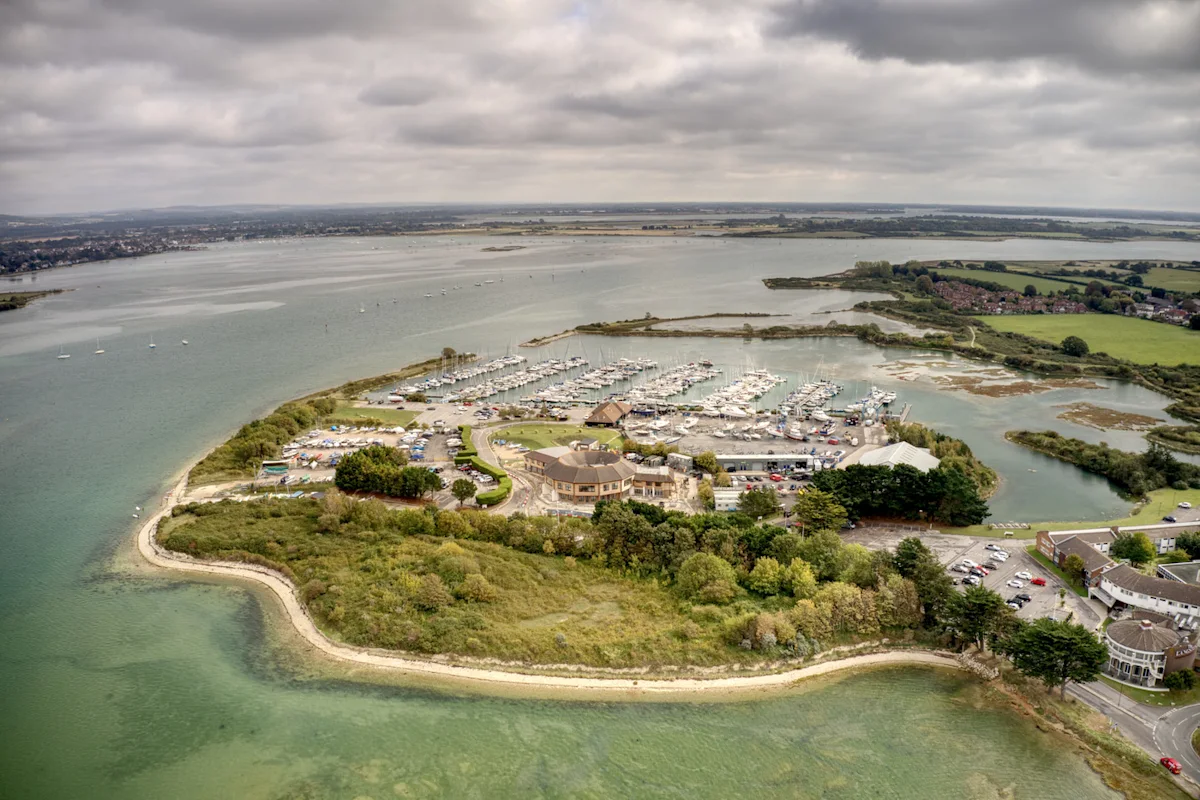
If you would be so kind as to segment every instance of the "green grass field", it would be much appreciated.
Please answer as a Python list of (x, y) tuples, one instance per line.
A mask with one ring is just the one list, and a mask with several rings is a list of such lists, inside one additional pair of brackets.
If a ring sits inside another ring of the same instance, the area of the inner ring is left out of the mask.
[[(1154, 524), (1175, 511), (1179, 502), (1188, 501), (1194, 506), (1200, 506), (1200, 489), (1177, 490), (1167, 488), (1152, 491), (1146, 504), (1134, 507), (1137, 512), (1116, 520), (1072, 521), (1054, 521), (1032, 522), (1029, 530), (1016, 530), (1013, 539), (1034, 539), (1038, 530), (1058, 531), (1110, 527)], [(1004, 531), (990, 529), (987, 524), (956, 528), (940, 528), (941, 532), (945, 533), (1002, 538)]]
[(996, 283), (1020, 292), (1029, 284), (1035, 285), (1041, 295), (1066, 290), (1073, 284), (1042, 277), (1026, 274), (1007, 272), (992, 272), (984, 270), (973, 270), (962, 268), (937, 268), (936, 272), (946, 277), (952, 277), (965, 278)]
[(365, 420), (372, 419), (377, 419), (388, 425), (395, 426), (400, 425), (407, 426), (421, 413), (416, 410), (397, 409), (380, 406), (363, 407), (346, 404), (339, 404), (331, 418), (350, 421), (357, 419)]
[(1057, 344), (1067, 336), (1074, 335), (1086, 340), (1092, 352), (1105, 352), (1115, 357), (1146, 364), (1177, 365), (1183, 363), (1200, 364), (1200, 333), (1170, 324), (1114, 315), (1092, 314), (1075, 314), (1071, 315), (1037, 315), (976, 317), (998, 331), (1020, 333)]
[(534, 450), (567, 445), (572, 441), (584, 438), (593, 438), (603, 444), (619, 443), (621, 439), (620, 430), (603, 428), (590, 428), (581, 426), (529, 423), (519, 423), (495, 432), (492, 436), (492, 440), (499, 439), (520, 444)]
[(1144, 277), (1145, 284), (1152, 287), (1160, 287), (1169, 291), (1200, 292), (1200, 271), (1155, 267)]

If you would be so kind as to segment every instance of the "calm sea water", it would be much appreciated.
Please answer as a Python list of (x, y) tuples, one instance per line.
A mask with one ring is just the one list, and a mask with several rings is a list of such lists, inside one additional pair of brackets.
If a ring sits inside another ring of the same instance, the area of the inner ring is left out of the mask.
[[(726, 796), (747, 790), (768, 796), (878, 797), (983, 796), (1013, 784), (1021, 797), (1105, 796), (1084, 763), (1045, 745), (1030, 727), (1004, 714), (974, 709), (962, 679), (921, 671), (894, 671), (855, 678), (797, 696), (733, 705), (609, 705), (459, 698), (400, 688), (380, 689), (310, 677), (282, 661), (264, 643), (263, 613), (245, 589), (130, 577), (112, 569), (113, 553), (130, 537), (134, 505), (153, 505), (177, 469), (245, 421), (288, 398), (357, 377), (380, 373), (449, 347), (497, 355), (524, 339), (590, 320), (737, 310), (805, 315), (829, 299), (762, 288), (759, 278), (779, 274), (819, 275), (864, 258), (1200, 257), (1200, 249), (1174, 244), (1110, 245), (1049, 242), (900, 242), (669, 240), (519, 240), (525, 251), (481, 253), (495, 241), (460, 237), (298, 241), (217, 246), (207, 251), (53, 271), (23, 285), (74, 290), (0, 317), (0, 625), (0, 716), (5, 734), (0, 754), (0, 797), (331, 797)], [(1010, 480), (993, 504), (999, 518), (1099, 518), (1121, 506), (1105, 485), (1003, 445), (999, 432), (1019, 424), (1054, 425), (1089, 439), (1091, 431), (1053, 421), (1052, 404), (1078, 399), (1154, 411), (1165, 399), (1130, 386), (1001, 400), (938, 391), (932, 384), (896, 382), (886, 366), (911, 355), (840, 340), (791, 342), (580, 340), (568, 344), (606, 357), (644, 352), (664, 359), (708, 356), (732, 368), (750, 363), (799, 376), (821, 364), (843, 381), (893, 386), (916, 405), (914, 417), (967, 440)]]

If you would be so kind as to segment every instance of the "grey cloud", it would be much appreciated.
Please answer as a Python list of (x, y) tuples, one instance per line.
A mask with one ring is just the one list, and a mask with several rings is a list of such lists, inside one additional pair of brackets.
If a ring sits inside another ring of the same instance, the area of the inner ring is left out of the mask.
[(438, 89), (415, 77), (378, 82), (366, 88), (358, 95), (360, 100), (369, 105), (388, 107), (416, 106), (424, 104), (438, 95)]
[[(695, 0), (683, 7), (671, 0), (467, 0), (451, 3), (301, 0), (0, 0), (0, 213), (203, 202), (280, 202), (730, 199), (881, 200), (1065, 203), (1197, 207), (1193, 178), (1200, 170), (1200, 84), (1186, 66), (1187, 26), (1143, 26), (1148, 36), (1126, 36), (1118, 53), (1100, 57), (1115, 25), (1134, 25), (1117, 9), (1115, 23), (1070, 1), (1046, 11), (1026, 0), (1005, 4), (1017, 20), (1003, 20), (998, 2), (806, 2)], [(1035, 18), (1044, 30), (1014, 34)]]
[(1200, 71), (1200, 4), (1193, 0), (911, 0), (797, 0), (780, 7), (770, 32), (777, 36), (816, 36), (844, 42), (856, 53), (870, 59), (897, 58), (913, 63), (1003, 61), (1038, 58), (1075, 63), (1089, 69), (1107, 71), (1144, 70)]

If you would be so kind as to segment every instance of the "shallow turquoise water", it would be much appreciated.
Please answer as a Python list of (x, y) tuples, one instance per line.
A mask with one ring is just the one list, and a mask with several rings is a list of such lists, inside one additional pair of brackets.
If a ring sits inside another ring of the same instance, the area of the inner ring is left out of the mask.
[[(0, 652), (0, 797), (390, 797), (667, 796), (898, 797), (987, 796), (986, 784), (1016, 785), (1020, 797), (1104, 796), (1082, 760), (1046, 745), (1033, 730), (1007, 715), (964, 708), (961, 679), (918, 670), (879, 672), (799, 696), (733, 705), (603, 705), (461, 698), (304, 678), (266, 646), (257, 601), (244, 589), (129, 577), (109, 571), (110, 557), (131, 532), (133, 506), (154, 504), (174, 471), (243, 422), (288, 398), (425, 357), (445, 345), (498, 355), (524, 339), (588, 320), (735, 310), (806, 311), (821, 301), (801, 293), (768, 293), (757, 278), (779, 274), (823, 274), (859, 258), (962, 257), (1032, 257), (1031, 242), (980, 243), (964, 254), (961, 243), (536, 241), (518, 253), (483, 254), (480, 240), (363, 239), (229, 245), (195, 253), (61, 270), (38, 276), (36, 286), (76, 289), (0, 318), (0, 619), (6, 645)], [(1079, 399), (1069, 392), (997, 402), (905, 384), (919, 418), (962, 437), (1012, 479), (994, 504), (1000, 517), (1023, 508), (1059, 510), (1068, 518), (1093, 518), (1121, 505), (1105, 484), (1066, 470), (1025, 481), (1027, 455), (995, 438), (1015, 420), (1053, 418), (1049, 403)], [(821, 359), (839, 364), (839, 378), (887, 382), (881, 365), (905, 355), (843, 341), (755, 344), (682, 340), (669, 347), (782, 370), (806, 370)], [(1134, 255), (1121, 246), (1037, 242), (1043, 256)], [(1162, 399), (1134, 387), (1113, 387), (1110, 395), (1136, 408), (1161, 408)], [(424, 292), (504, 274), (504, 283), (427, 301)], [(1196, 247), (1140, 244), (1139, 254), (1161, 258), (1200, 258)], [(98, 335), (108, 353), (92, 357)], [(61, 344), (73, 358), (54, 359)], [(1088, 430), (1056, 423), (1080, 436)]]

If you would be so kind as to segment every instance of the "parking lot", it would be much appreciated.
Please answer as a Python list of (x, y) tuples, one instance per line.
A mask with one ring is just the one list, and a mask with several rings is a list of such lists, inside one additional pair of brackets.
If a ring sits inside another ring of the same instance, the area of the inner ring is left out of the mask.
[[(1006, 601), (1019, 593), (1027, 593), (1033, 599), (1016, 612), (1020, 618), (1030, 620), (1050, 615), (1059, 605), (1059, 588), (1066, 588), (1065, 606), (1076, 613), (1077, 621), (1090, 627), (1100, 623), (1103, 617), (1098, 610), (1099, 605), (1078, 596), (1057, 577), (1026, 552), (1025, 548), (1033, 544), (1031, 539), (1005, 539), (951, 535), (927, 531), (871, 528), (863, 528), (843, 532), (843, 539), (848, 543), (862, 544), (869, 549), (894, 549), (906, 536), (917, 536), (947, 568), (947, 573), (960, 581), (958, 587), (961, 592), (967, 588), (960, 583), (964, 575), (949, 568), (967, 558), (979, 565), (987, 562), (993, 551), (986, 549), (989, 544), (1000, 547), (1009, 554), (1009, 558), (981, 580), (981, 585), (999, 593)], [(1016, 573), (1024, 571), (1047, 582), (1045, 586), (1037, 586), (1024, 579), (1016, 579)], [(1006, 585), (1011, 580), (1019, 580), (1024, 586), (1017, 588)]]

